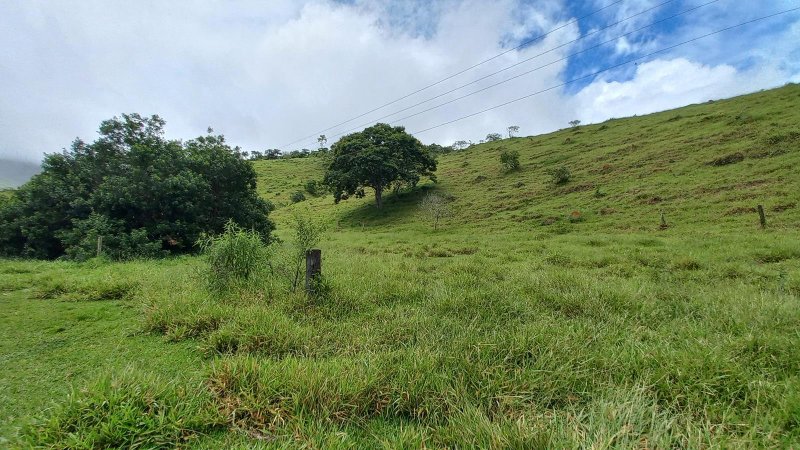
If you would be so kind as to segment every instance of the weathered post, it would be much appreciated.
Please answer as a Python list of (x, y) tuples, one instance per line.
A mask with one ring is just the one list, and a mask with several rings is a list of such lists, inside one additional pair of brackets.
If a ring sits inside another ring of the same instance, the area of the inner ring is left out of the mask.
[(96, 256), (99, 258), (101, 256), (102, 250), (102, 239), (103, 241), (102, 235), (100, 235), (97, 237)]
[(663, 210), (660, 214), (660, 228), (663, 229), (667, 229), (668, 227), (668, 226)]
[(766, 227), (766, 220), (763, 205), (759, 205), (757, 206), (760, 222), (761, 229)]
[(315, 283), (321, 275), (321, 249), (312, 249), (306, 252), (306, 273), (305, 286), (307, 294), (311, 295), (314, 294)]

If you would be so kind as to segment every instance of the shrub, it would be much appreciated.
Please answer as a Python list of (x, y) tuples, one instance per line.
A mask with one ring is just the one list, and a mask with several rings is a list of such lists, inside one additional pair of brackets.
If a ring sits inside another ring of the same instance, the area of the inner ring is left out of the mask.
[(420, 208), (423, 214), (431, 223), (435, 231), (438, 227), (439, 223), (441, 219), (450, 216), (452, 212), (449, 204), (450, 200), (443, 196), (437, 193), (427, 193), (420, 203)]
[(314, 180), (310, 180), (305, 183), (305, 191), (309, 194), (313, 196), (317, 196), (321, 195), (325, 192), (324, 185), (320, 181)]
[(570, 181), (571, 177), (571, 173), (567, 166), (560, 166), (552, 169), (548, 172), (551, 177), (552, 182), (557, 185), (565, 184)]
[(209, 290), (213, 293), (220, 294), (227, 292), (237, 287), (244, 287), (247, 283), (256, 279), (258, 274), (267, 267), (269, 259), (269, 249), (257, 232), (244, 230), (238, 227), (232, 220), (225, 225), (225, 231), (219, 236), (204, 236), (197, 242), (206, 257), (208, 264), (206, 275)]
[(292, 203), (298, 203), (306, 200), (306, 198), (302, 191), (297, 191), (293, 193), (292, 194), (290, 198), (290, 199)]
[(514, 150), (505, 150), (500, 154), (500, 159), (501, 163), (506, 171), (511, 171), (519, 169), (520, 165), (519, 158), (519, 152)]

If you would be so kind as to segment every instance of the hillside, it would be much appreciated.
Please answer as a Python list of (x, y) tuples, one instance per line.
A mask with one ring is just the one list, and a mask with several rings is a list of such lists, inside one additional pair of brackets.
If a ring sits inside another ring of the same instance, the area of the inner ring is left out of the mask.
[[(798, 168), (800, 161), (800, 85), (659, 113), (476, 146), (439, 158), (438, 183), (386, 198), (386, 208), (377, 211), (370, 197), (334, 204), (330, 194), (291, 205), (290, 195), (324, 173), (323, 158), (255, 162), (259, 192), (278, 207), (273, 213), (280, 242), (235, 253), (232, 265), (261, 254), (260, 267), (244, 284), (223, 294), (211, 292), (208, 281), (220, 272), (199, 256), (125, 262), (0, 260), (0, 446), (60, 448), (132, 447), (195, 448), (795, 448), (800, 446), (800, 202)], [(303, 268), (303, 249), (295, 247), (297, 230), (314, 228), (308, 222), (321, 222), (322, 280), (313, 296), (291, 289), (294, 268)], [(419, 215), (418, 202), (431, 189), (450, 195), (455, 214), (436, 231)], [(503, 173), (498, 156), (505, 149), (519, 151), (521, 170)], [(547, 172), (565, 165), (573, 175), (567, 184), (554, 186)], [(761, 229), (755, 208), (760, 203), (766, 208), (767, 226)]]
[[(430, 187), (455, 197), (452, 225), (489, 227), (493, 229), (520, 228), (543, 232), (549, 224), (564, 222), (573, 211), (579, 211), (584, 220), (576, 229), (586, 231), (646, 231), (658, 228), (662, 211), (671, 227), (684, 230), (702, 225), (703, 230), (747, 230), (757, 223), (756, 204), (766, 206), (771, 227), (800, 229), (800, 211), (797, 207), (800, 178), (796, 175), (800, 164), (800, 86), (792, 85), (778, 89), (654, 114), (568, 129), (542, 136), (514, 138), (481, 145), (439, 157), (438, 184)], [(382, 213), (369, 206), (373, 199), (351, 200), (334, 207), (330, 196), (307, 201), (303, 206), (350, 225), (409, 224), (415, 221), (412, 207), (419, 199), (418, 192), (387, 200), (388, 207)], [(259, 192), (280, 206), (288, 205), (291, 192), (302, 191), (305, 180), (321, 179), (325, 163), (318, 158), (255, 162), (260, 177)], [(498, 158), (503, 149), (519, 151), (522, 170), (504, 174)], [(547, 171), (565, 165), (573, 176), (564, 186), (553, 186)]]

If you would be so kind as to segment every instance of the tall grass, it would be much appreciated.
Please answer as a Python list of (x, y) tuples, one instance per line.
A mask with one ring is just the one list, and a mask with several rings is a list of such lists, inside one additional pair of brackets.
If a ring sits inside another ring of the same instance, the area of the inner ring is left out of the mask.
[(232, 220), (225, 225), (224, 233), (214, 236), (204, 236), (197, 242), (209, 264), (205, 276), (209, 290), (215, 294), (221, 295), (240, 288), (251, 286), (253, 282), (257, 282), (260, 276), (264, 275), (268, 267), (269, 259), (271, 253), (269, 247), (263, 242), (258, 232), (240, 229)]

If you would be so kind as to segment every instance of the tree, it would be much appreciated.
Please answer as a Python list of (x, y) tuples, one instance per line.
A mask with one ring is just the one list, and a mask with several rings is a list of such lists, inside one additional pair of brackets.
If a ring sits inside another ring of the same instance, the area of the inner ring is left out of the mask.
[(345, 136), (332, 146), (332, 160), (325, 174), (324, 183), (331, 187), (336, 203), (352, 196), (361, 197), (365, 195), (364, 188), (369, 187), (374, 189), (376, 205), (380, 209), (383, 204), (383, 194), (386, 188), (393, 184), (403, 184), (415, 187), (421, 177), (426, 176), (435, 181), (436, 161), (421, 142), (406, 132), (403, 127), (394, 127), (379, 123), (362, 131)]
[(507, 128), (509, 138), (513, 138), (515, 133), (516, 133), (519, 131), (520, 127), (515, 125), (512, 125)]
[(500, 133), (491, 133), (487, 135), (485, 140), (486, 142), (490, 142), (497, 141), (502, 139), (502, 137)]
[(451, 147), (455, 150), (458, 151), (468, 148), (470, 144), (468, 141), (464, 140), (458, 140), (453, 143)]
[(420, 203), (420, 209), (425, 216), (432, 224), (434, 230), (437, 230), (439, 223), (442, 218), (449, 217), (452, 213), (448, 199), (441, 195), (436, 193), (427, 193)]
[(427, 149), (430, 155), (436, 156), (437, 155), (451, 153), (455, 149), (451, 146), (444, 146), (434, 143), (433, 143), (429, 145), (428, 144)]
[(581, 121), (579, 120), (573, 120), (569, 122), (569, 125), (574, 128), (578, 127), (581, 123)]
[(147, 117), (131, 114), (101, 122), (100, 137), (90, 145), (77, 139), (67, 151), (45, 155), (41, 173), (16, 191), (14, 202), (0, 208), (0, 254), (52, 259), (63, 255), (82, 260), (94, 254), (97, 236), (103, 236), (103, 247), (107, 256), (121, 258), (193, 251), (200, 234), (221, 232), (229, 219), (244, 228), (256, 231), (267, 242), (273, 227), (267, 216), (272, 206), (257, 196), (255, 169), (243, 159), (241, 151), (226, 144), (223, 136), (207, 135), (185, 142), (164, 139), (163, 129), (165, 122), (157, 116)]
[(323, 134), (317, 138), (317, 141), (319, 145), (319, 150), (322, 150), (326, 148), (327, 142), (327, 137)]

